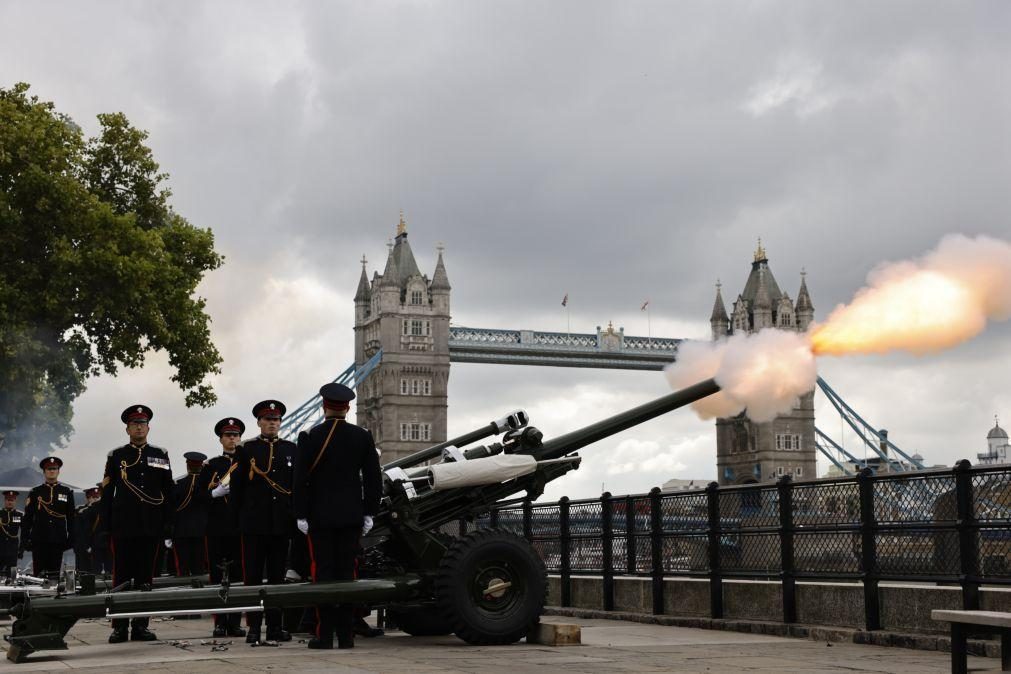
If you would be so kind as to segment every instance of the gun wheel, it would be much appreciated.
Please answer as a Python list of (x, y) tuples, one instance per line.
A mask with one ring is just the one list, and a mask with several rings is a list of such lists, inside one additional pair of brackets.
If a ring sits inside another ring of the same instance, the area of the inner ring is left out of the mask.
[(490, 529), (476, 531), (454, 542), (441, 561), (436, 579), (436, 600), (438, 609), (458, 637), (469, 643), (484, 645), (513, 643), (526, 636), (538, 622), (546, 599), (547, 577), (545, 566), (536, 552), (525, 539), (507, 531)]

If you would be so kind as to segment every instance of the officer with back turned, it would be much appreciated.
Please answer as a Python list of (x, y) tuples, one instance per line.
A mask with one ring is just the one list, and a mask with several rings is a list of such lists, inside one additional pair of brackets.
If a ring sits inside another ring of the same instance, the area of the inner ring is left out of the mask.
[[(372, 435), (368, 430), (346, 422), (346, 417), (355, 394), (349, 387), (334, 383), (322, 387), (324, 422), (299, 435), (294, 490), (294, 503), (298, 529), (309, 537), (314, 582), (354, 579), (355, 561), (360, 536), (372, 529), (372, 517), (378, 512), (382, 488), (380, 466)], [(308, 647), (315, 649), (332, 648), (335, 631), (339, 648), (354, 647), (352, 605), (319, 605), (316, 637), (309, 641)]]
[(100, 490), (98, 486), (85, 489), (85, 504), (77, 508), (75, 516), (74, 550), (75, 556), (75, 569), (80, 572), (95, 573), (95, 541), (94, 530), (97, 524), (97, 504), (100, 494)]
[[(209, 460), (204, 470), (208, 477), (207, 489), (210, 497), (205, 535), (207, 558), (211, 583), (222, 583), (226, 570), (229, 582), (238, 582), (241, 578), (241, 544), (234, 513), (230, 504), (230, 487), (232, 476), (238, 465), (236, 461), (236, 449), (240, 444), (245, 425), (239, 418), (221, 419), (213, 428), (222, 447), (222, 454)], [(241, 637), (247, 634), (241, 626), (241, 613), (214, 614), (214, 637)]]
[(205, 572), (204, 568), (206, 553), (204, 537), (207, 525), (208, 511), (211, 498), (208, 488), (210, 474), (204, 470), (206, 455), (200, 452), (186, 452), (184, 456), (187, 472), (185, 476), (177, 480), (174, 487), (173, 500), (176, 505), (173, 527), (173, 542), (174, 564), (177, 576), (199, 575)]
[[(113, 559), (113, 586), (131, 582), (134, 589), (142, 589), (151, 586), (157, 551), (162, 540), (170, 547), (172, 517), (175, 509), (172, 500), (173, 481), (169, 457), (165, 450), (148, 444), (149, 423), (154, 414), (148, 406), (134, 404), (120, 415), (130, 442), (110, 452), (106, 463), (100, 507), (100, 527), (110, 534), (110, 546)], [(129, 637), (133, 641), (150, 641), (158, 639), (148, 628), (148, 618), (113, 619), (113, 631), (109, 639), (110, 644), (127, 641), (127, 627), (131, 627)]]
[(25, 512), (23, 520), (22, 539), (24, 547), (32, 552), (33, 570), (36, 576), (54, 576), (60, 573), (64, 552), (73, 546), (75, 508), (73, 491), (68, 487), (59, 483), (58, 478), (63, 462), (57, 457), (48, 457), (39, 462), (44, 474), (45, 483), (32, 489), (26, 501)]
[(20, 493), (16, 491), (10, 490), (3, 492), (4, 506), (0, 513), (0, 575), (6, 575), (12, 567), (16, 567), (19, 558), (23, 554), (20, 539), (20, 534), (24, 513), (16, 508), (16, 498)]
[[(283, 584), (292, 522), (291, 495), (294, 455), (297, 448), (293, 443), (278, 437), (282, 417), (286, 410), (282, 402), (266, 399), (254, 406), (253, 412), (261, 432), (258, 437), (244, 442), (237, 452), (238, 467), (231, 477), (231, 505), (236, 515), (242, 540), (243, 578), (245, 586), (260, 585), (265, 575), (269, 584)], [(266, 642), (290, 641), (290, 634), (282, 628), (281, 609), (266, 609)], [(247, 612), (247, 643), (255, 644), (260, 642), (263, 613), (259, 611)]]

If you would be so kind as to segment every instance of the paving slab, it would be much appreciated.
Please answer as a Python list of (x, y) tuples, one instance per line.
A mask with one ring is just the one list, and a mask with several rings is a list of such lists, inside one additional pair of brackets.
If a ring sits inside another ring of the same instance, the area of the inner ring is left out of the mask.
[[(550, 671), (599, 673), (630, 672), (694, 672), (738, 674), (754, 672), (767, 674), (840, 672), (904, 674), (950, 671), (950, 654), (847, 643), (834, 643), (734, 632), (674, 627), (608, 620), (545, 616), (545, 622), (580, 624), (583, 645), (559, 647), (522, 643), (499, 647), (471, 646), (453, 637), (411, 637), (395, 631), (374, 639), (357, 638), (354, 650), (308, 651), (304, 635), (277, 647), (249, 647), (242, 638), (215, 640), (228, 650), (212, 652), (211, 620), (154, 620), (150, 626), (161, 638), (158, 642), (108, 645), (109, 626), (107, 620), (81, 620), (68, 635), (68, 650), (39, 652), (20, 665), (0, 660), (0, 673), (93, 671), (108, 674), (164, 673), (213, 674), (288, 671), (352, 674), (454, 673), (517, 674)], [(999, 660), (969, 657), (970, 670), (998, 671)], [(10, 623), (0, 623), (0, 631), (8, 632)]]

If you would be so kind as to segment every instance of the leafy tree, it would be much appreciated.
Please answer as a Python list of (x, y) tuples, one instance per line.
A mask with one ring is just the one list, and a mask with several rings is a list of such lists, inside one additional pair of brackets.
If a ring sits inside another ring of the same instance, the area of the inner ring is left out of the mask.
[(163, 174), (146, 144), (147, 132), (133, 128), (122, 113), (98, 115), (101, 134), (86, 141), (80, 128), (52, 104), (28, 95), (29, 85), (22, 83), (0, 90), (0, 359), (0, 431), (6, 454), (24, 449), (44, 454), (50, 444), (62, 445), (71, 432), (72, 401), (84, 391), (89, 376), (142, 366), (147, 352), (165, 350), (188, 405), (210, 406), (217, 398), (205, 379), (220, 370), (221, 357), (210, 338), (205, 301), (194, 293), (204, 274), (220, 266), (223, 259), (214, 249), (212, 231), (193, 226), (171, 208)]

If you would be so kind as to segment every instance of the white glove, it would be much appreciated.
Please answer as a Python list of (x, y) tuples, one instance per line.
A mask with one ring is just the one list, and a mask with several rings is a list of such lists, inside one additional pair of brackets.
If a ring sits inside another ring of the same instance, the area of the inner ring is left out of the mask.
[(173, 543), (172, 539), (168, 538), (164, 540), (164, 544), (167, 549), (168, 549), (172, 548), (173, 544)]
[(307, 519), (297, 519), (297, 528), (302, 534), (307, 535), (309, 529), (309, 525)]
[(369, 531), (373, 528), (373, 519), (370, 515), (365, 515), (363, 519), (362, 536), (367, 535)]
[(228, 495), (230, 492), (230, 484), (220, 484), (211, 491), (212, 498), (219, 498)]

